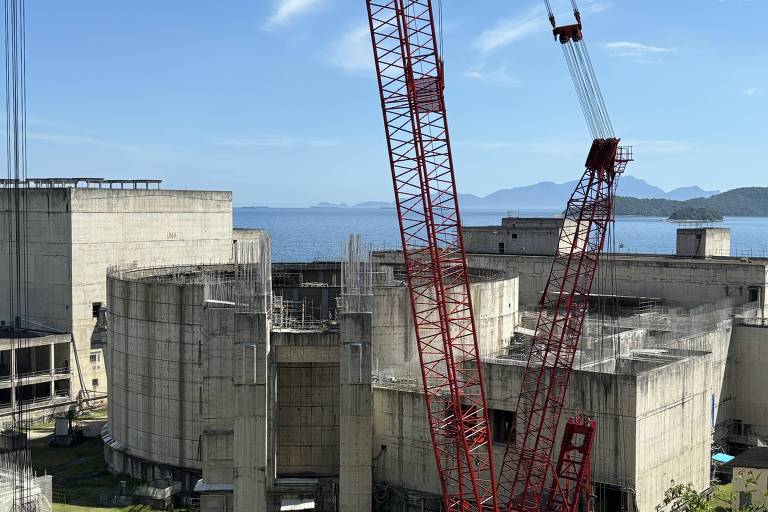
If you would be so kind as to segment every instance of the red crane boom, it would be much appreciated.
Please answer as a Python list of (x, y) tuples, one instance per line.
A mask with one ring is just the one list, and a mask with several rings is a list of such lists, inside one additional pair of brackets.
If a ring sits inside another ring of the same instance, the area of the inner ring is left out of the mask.
[(546, 286), (540, 301), (538, 321), (516, 408), (516, 420), (522, 424), (521, 435), (511, 436), (502, 462), (498, 493), (505, 511), (539, 512), (543, 509), (561, 512), (576, 512), (584, 491), (588, 492), (592, 444), (595, 436), (596, 422), (581, 416), (571, 419), (566, 426), (557, 465), (551, 460), (569, 382), (596, 271), (613, 213), (613, 201), (618, 177), (632, 158), (630, 148), (621, 148), (615, 136), (583, 38), (580, 12), (572, 0), (577, 24), (558, 27), (548, 1), (546, 2), (555, 37), (561, 43), (593, 140), (582, 177), (568, 202), (558, 245)]
[(496, 511), (495, 484), (487, 410), (472, 308), (469, 277), (463, 243), (444, 97), (443, 64), (439, 54), (431, 0), (367, 0), (369, 19), (401, 236), (402, 245), (418, 348), (430, 431), (445, 506), (448, 511)]

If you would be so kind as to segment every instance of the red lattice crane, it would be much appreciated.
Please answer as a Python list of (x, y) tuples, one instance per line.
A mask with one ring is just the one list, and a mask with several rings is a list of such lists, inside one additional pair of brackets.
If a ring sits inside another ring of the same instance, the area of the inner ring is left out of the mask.
[(488, 418), (471, 301), (469, 277), (463, 243), (444, 97), (443, 63), (439, 55), (432, 0), (367, 0), (368, 12), (401, 236), (403, 252), (422, 373), (428, 420), (446, 511), (497, 511), (497, 505)]
[(572, 417), (566, 424), (556, 465), (552, 463), (553, 450), (590, 294), (609, 224), (612, 219), (617, 178), (632, 159), (631, 148), (619, 147), (583, 38), (581, 16), (574, 0), (572, 2), (576, 24), (558, 27), (548, 0), (546, 4), (556, 40), (561, 44), (593, 140), (583, 175), (569, 201), (565, 212), (564, 223), (548, 280), (540, 302), (538, 321), (516, 408), (516, 419), (522, 427), (509, 441), (501, 467), (498, 489), (499, 499), (505, 511), (526, 512), (554, 511), (575, 512), (584, 498), (584, 493), (589, 494), (591, 451), (596, 431), (596, 422), (584, 416)]

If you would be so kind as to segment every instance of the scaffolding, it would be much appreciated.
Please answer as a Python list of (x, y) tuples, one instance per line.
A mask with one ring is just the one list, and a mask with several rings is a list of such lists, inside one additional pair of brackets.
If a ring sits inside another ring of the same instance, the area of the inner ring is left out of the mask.
[[(585, 318), (579, 352), (576, 357), (575, 368), (606, 373), (622, 373), (621, 359), (644, 360), (661, 364), (678, 360), (686, 353), (711, 351), (709, 335), (718, 331), (730, 329), (736, 323), (757, 323), (761, 315), (759, 304), (755, 302), (737, 304), (731, 299), (724, 299), (718, 302), (691, 308), (639, 302), (637, 307), (614, 307), (612, 311), (594, 310)], [(535, 323), (535, 312), (525, 309), (521, 314), (521, 326), (506, 348), (486, 359), (493, 361), (521, 364), (527, 360), (531, 340), (529, 327)]]

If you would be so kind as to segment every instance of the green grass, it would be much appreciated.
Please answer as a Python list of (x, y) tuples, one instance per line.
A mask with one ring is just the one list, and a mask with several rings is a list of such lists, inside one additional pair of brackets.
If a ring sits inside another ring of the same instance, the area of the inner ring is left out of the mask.
[(727, 512), (731, 510), (731, 506), (732, 484), (725, 484), (716, 486), (711, 503), (717, 512)]
[(114, 494), (121, 480), (127, 480), (129, 488), (135, 487), (140, 482), (125, 475), (115, 475), (110, 473), (104, 460), (102, 439), (87, 439), (80, 445), (73, 447), (48, 447), (48, 438), (31, 441), (33, 468), (40, 474), (46, 473), (53, 476), (53, 484), (54, 512), (145, 512), (153, 509), (138, 505), (121, 508), (104, 507), (99, 505), (99, 496)]

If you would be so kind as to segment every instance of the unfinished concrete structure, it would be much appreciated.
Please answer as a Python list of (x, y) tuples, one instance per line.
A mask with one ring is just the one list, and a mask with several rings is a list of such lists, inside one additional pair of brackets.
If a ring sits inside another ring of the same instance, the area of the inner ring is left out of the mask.
[[(104, 398), (107, 389), (102, 347), (105, 335), (103, 306), (106, 302), (105, 276), (108, 265), (134, 266), (171, 264), (190, 261), (191, 254), (200, 261), (229, 261), (233, 239), (231, 192), (160, 190), (158, 180), (107, 180), (83, 179), (65, 179), (31, 180), (22, 191), (22, 210), (26, 211), (29, 276), (29, 319), (9, 319), (8, 295), (0, 296), (0, 322), (7, 327), (29, 323), (29, 327), (50, 333), (63, 333), (70, 338), (71, 353), (59, 361), (66, 361), (68, 383), (59, 382), (59, 390), (68, 389), (73, 400), (82, 387)], [(0, 194), (0, 242), (7, 244), (11, 236), (7, 229), (13, 221), (13, 208), (8, 203), (9, 194)], [(0, 254), (0, 266), (11, 265), (6, 251)], [(48, 396), (49, 391), (41, 389), (36, 399)], [(0, 287), (6, 287), (8, 276), (0, 277)], [(63, 381), (63, 371), (56, 380)]]
[[(439, 510), (437, 482), (419, 377), (417, 352), (399, 252), (379, 252), (367, 264), (368, 280), (348, 281), (350, 263), (273, 264), (265, 299), (242, 301), (216, 283), (235, 279), (238, 264), (118, 270), (108, 279), (110, 423), (103, 433), (110, 468), (147, 479), (169, 477), (200, 493), (203, 510), (244, 510), (245, 503), (264, 503), (265, 510), (312, 506), (316, 510)], [(752, 446), (768, 435), (768, 404), (761, 398), (766, 364), (764, 316), (768, 261), (720, 257), (609, 254), (604, 258), (563, 415), (585, 412), (597, 420), (599, 431), (593, 460), (594, 498), (597, 510), (653, 510), (672, 480), (691, 483), (703, 491), (710, 485), (710, 449), (733, 450)], [(505, 438), (514, 434), (516, 397), (536, 316), (534, 312), (552, 258), (543, 255), (487, 253), (470, 244), (474, 302), (494, 439), (500, 456)], [(258, 244), (264, 235), (256, 231), (235, 238)]]
[[(108, 464), (115, 471), (146, 479), (171, 478), (200, 493), (203, 510), (253, 510), (253, 503), (264, 503), (265, 510), (278, 510), (287, 503), (316, 503), (318, 510), (371, 510), (373, 474), (370, 459), (374, 444), (373, 381), (395, 382), (416, 376), (418, 361), (400, 265), (389, 265), (370, 272), (370, 285), (364, 299), (351, 299), (339, 263), (273, 264), (269, 299), (264, 300), (266, 311), (240, 307), (217, 286), (221, 276), (236, 281), (238, 265), (184, 266), (116, 271), (108, 277), (109, 339), (106, 348), (110, 384), (109, 423), (103, 433)], [(517, 306), (517, 277), (501, 272), (474, 269), (473, 291), (484, 352), (495, 352), (507, 345), (519, 322)]]

